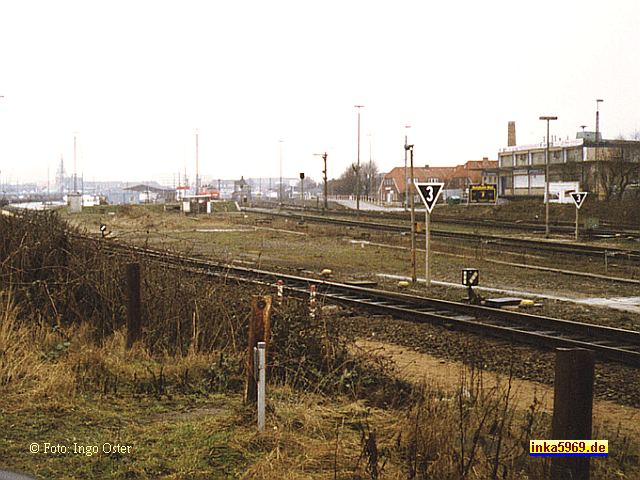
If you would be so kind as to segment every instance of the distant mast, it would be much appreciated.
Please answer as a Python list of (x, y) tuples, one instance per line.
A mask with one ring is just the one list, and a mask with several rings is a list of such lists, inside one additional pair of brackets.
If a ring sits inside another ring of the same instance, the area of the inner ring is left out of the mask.
[(195, 144), (196, 164), (196, 168), (195, 189), (195, 194), (198, 195), (200, 191), (200, 187), (199, 166), (199, 152), (198, 131), (196, 128), (195, 140)]
[(74, 164), (73, 183), (73, 192), (77, 194), (77, 168), (76, 147), (76, 133), (74, 133), (74, 148), (73, 152), (74, 160)]

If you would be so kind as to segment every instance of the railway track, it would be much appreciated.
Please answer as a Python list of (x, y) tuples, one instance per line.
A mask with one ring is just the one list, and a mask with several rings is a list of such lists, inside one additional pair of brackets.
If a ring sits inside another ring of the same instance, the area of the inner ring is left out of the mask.
[[(640, 250), (633, 250), (574, 243), (560, 242), (549, 240), (537, 240), (470, 233), (431, 229), (431, 236), (437, 238), (465, 240), (487, 245), (493, 245), (503, 248), (517, 248), (522, 250), (575, 255), (583, 257), (600, 258), (605, 256), (621, 258), (633, 264), (640, 264)], [(302, 220), (317, 223), (324, 223), (382, 231), (402, 233), (410, 232), (410, 227), (405, 225), (329, 217), (320, 215), (311, 215), (303, 213), (297, 213), (282, 211), (278, 212), (269, 209), (243, 208), (245, 212)]]
[(524, 343), (544, 348), (565, 347), (580, 347), (593, 350), (599, 358), (640, 367), (640, 332), (626, 330), (490, 308), (338, 283), (315, 278), (310, 278), (232, 265), (185, 256), (174, 253), (112, 242), (82, 236), (83, 240), (100, 242), (105, 251), (118, 255), (138, 254), (152, 261), (201, 274), (274, 287), (278, 280), (282, 280), (286, 291), (292, 295), (304, 297), (309, 294), (311, 284), (316, 286), (318, 296), (324, 299), (324, 303), (334, 303), (367, 312), (389, 315), (393, 317), (418, 322), (426, 322), (445, 327), (503, 339), (511, 342)]
[[(532, 233), (545, 233), (545, 224), (540, 222), (522, 221), (512, 222), (486, 219), (480, 220), (476, 219), (452, 217), (440, 214), (432, 215), (432, 223), (448, 224), (522, 231)], [(602, 221), (599, 226), (594, 226), (585, 230), (584, 234), (588, 237), (623, 237), (640, 238), (640, 230), (636, 227), (629, 225), (612, 226)], [(357, 216), (382, 220), (388, 220), (410, 222), (410, 214), (405, 211), (386, 212), (382, 211), (369, 211), (361, 210), (359, 214), (352, 210), (340, 209), (332, 209), (329, 213), (333, 216), (349, 217), (353, 218)], [(554, 221), (550, 223), (550, 231), (573, 236), (575, 231), (575, 223), (571, 222)], [(300, 211), (302, 206), (291, 204), (275, 205), (264, 202), (261, 206), (270, 209), (280, 208), (293, 211)], [(321, 208), (304, 206), (306, 211), (320, 214), (324, 212)], [(417, 216), (421, 216), (425, 210), (418, 210)]]

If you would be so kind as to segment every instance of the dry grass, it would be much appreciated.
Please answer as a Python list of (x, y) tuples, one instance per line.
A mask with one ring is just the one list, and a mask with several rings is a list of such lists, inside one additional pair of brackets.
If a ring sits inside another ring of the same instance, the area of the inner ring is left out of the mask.
[[(387, 362), (349, 355), (347, 342), (340, 340), (339, 321), (325, 323), (321, 316), (312, 322), (303, 303), (292, 300), (273, 311), (272, 383), (269, 388), (267, 431), (257, 435), (253, 408), (240, 406), (246, 326), (250, 294), (260, 293), (223, 280), (202, 282), (197, 276), (143, 263), (144, 339), (129, 350), (125, 349), (123, 280), (124, 262), (143, 259), (111, 257), (101, 251), (98, 244), (73, 242), (63, 234), (53, 218), (45, 217), (45, 227), (14, 225), (13, 234), (5, 239), (0, 283), (0, 409), (13, 426), (9, 435), (16, 448), (0, 446), (0, 458), (46, 477), (59, 477), (61, 471), (73, 471), (75, 478), (104, 478), (104, 473), (114, 471), (113, 478), (222, 478), (289, 479), (308, 478), (365, 479), (393, 478), (486, 479), (546, 478), (546, 463), (528, 457), (528, 439), (548, 437), (549, 418), (539, 413), (535, 401), (528, 413), (518, 412), (512, 404), (510, 383), (489, 388), (483, 384), (481, 372), (473, 369), (465, 373), (456, 392), (445, 392), (426, 386), (419, 391), (395, 379)], [(40, 432), (58, 432), (60, 420), (70, 425), (64, 437), (105, 435), (102, 430), (124, 430), (140, 445), (135, 461), (87, 464), (61, 457), (53, 471), (40, 459), (17, 450)], [(612, 442), (613, 456), (606, 462), (594, 459), (594, 478), (637, 478), (637, 444), (605, 430), (598, 433)], [(219, 410), (212, 411), (210, 403), (218, 391), (227, 395)]]

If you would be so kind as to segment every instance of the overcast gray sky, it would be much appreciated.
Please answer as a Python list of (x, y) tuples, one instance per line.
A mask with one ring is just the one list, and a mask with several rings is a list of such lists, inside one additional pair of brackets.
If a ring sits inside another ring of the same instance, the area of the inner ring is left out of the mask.
[(3, 0), (0, 10), (0, 96), (0, 174), (3, 180), (45, 180), (50, 167), (52, 179), (62, 154), (68, 169), (72, 169), (74, 131), (78, 142), (78, 170), (89, 179), (156, 179), (170, 181), (174, 172), (185, 170), (192, 176), (195, 165), (195, 130), (199, 130), (201, 174), (215, 178), (279, 176), (279, 139), (282, 143), (285, 176), (296, 176), (300, 170), (319, 180), (322, 161), (313, 153), (329, 152), (329, 174), (336, 177), (357, 158), (357, 115), (354, 105), (361, 104), (361, 159), (368, 162), (370, 142), (373, 158), (383, 172), (403, 163), (403, 139), (407, 126), (417, 165), (453, 165), (485, 156), (495, 159), (499, 148), (506, 145), (507, 121), (516, 120), (518, 144), (540, 142), (546, 130), (539, 115), (558, 115), (551, 134), (573, 138), (583, 123), (594, 131), (596, 98), (601, 98), (601, 129), (607, 138), (640, 130), (638, 89), (640, 84), (640, 2), (635, 0), (587, 1), (318, 1), (148, 1), (144, 0), (68, 1)]

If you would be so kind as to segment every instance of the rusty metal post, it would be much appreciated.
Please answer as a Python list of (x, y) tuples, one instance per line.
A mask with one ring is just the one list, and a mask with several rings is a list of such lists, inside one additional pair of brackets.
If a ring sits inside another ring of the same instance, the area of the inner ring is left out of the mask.
[[(594, 352), (586, 349), (556, 348), (554, 391), (554, 407), (552, 423), (552, 440), (591, 440), (594, 370)], [(589, 480), (589, 457), (553, 457), (551, 465), (551, 479), (556, 480), (564, 479), (581, 480)]]
[(127, 330), (126, 349), (131, 348), (134, 343), (140, 339), (141, 327), (141, 307), (140, 284), (140, 263), (129, 263), (127, 267)]
[(272, 298), (269, 294), (264, 296), (253, 296), (252, 301), (252, 314), (249, 323), (247, 358), (247, 376), (245, 390), (245, 403), (255, 403), (257, 400), (257, 381), (254, 360), (254, 347), (258, 347), (258, 342), (265, 342), (265, 359), (269, 348), (270, 326), (270, 317), (272, 302)]

